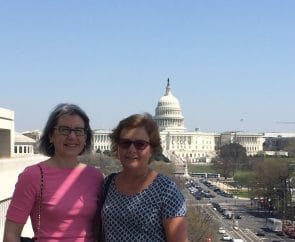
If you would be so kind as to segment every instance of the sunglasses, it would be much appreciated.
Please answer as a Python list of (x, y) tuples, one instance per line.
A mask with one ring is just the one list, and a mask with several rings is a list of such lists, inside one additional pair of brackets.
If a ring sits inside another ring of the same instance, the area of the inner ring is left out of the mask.
[(131, 145), (132, 143), (136, 149), (139, 150), (144, 150), (149, 144), (150, 146), (150, 142), (143, 140), (136, 140), (132, 141), (134, 140), (124, 139), (120, 139), (118, 145), (120, 148), (124, 149), (128, 149)]

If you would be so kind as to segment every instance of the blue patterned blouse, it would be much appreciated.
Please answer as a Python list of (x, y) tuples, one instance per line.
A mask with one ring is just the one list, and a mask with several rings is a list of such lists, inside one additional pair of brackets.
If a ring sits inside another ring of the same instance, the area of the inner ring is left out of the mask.
[(154, 180), (146, 189), (139, 193), (134, 195), (124, 195), (117, 190), (113, 178), (110, 184), (102, 211), (103, 228), (105, 235), (105, 239), (107, 242), (130, 241), (135, 242), (152, 241), (157, 242), (166, 240), (165, 234), (162, 221), (168, 218), (181, 216), (185, 216), (186, 212), (186, 206), (184, 198), (174, 181), (167, 177), (159, 173)]

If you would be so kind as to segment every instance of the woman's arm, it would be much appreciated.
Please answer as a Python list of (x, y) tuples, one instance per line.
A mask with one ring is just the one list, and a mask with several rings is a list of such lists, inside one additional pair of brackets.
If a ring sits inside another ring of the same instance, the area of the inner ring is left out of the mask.
[(24, 225), (25, 224), (20, 224), (13, 222), (9, 220), (6, 220), (5, 224), (4, 233), (3, 242), (19, 242), (20, 240), (21, 233), (23, 229)]
[(165, 219), (163, 223), (166, 236), (167, 240), (167, 242), (188, 242), (188, 224), (186, 218), (187, 217), (175, 217), (171, 218)]

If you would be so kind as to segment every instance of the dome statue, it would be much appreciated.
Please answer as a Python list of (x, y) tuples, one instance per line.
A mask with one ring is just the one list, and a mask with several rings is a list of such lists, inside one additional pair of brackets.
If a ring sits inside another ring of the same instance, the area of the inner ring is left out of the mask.
[(155, 110), (155, 114), (154, 119), (157, 123), (160, 130), (160, 131), (165, 130), (175, 130), (183, 131), (187, 129), (184, 126), (184, 118), (182, 114), (182, 112), (178, 99), (174, 96), (172, 95), (169, 78), (168, 77), (165, 95), (161, 97), (159, 101)]

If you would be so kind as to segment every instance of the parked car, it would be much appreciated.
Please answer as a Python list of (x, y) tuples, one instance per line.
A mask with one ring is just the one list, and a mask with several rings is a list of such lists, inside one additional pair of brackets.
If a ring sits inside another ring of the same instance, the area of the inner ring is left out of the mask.
[(279, 231), (275, 233), (277, 234), (276, 235), (280, 236), (284, 236), (284, 232), (283, 231)]
[(231, 238), (228, 234), (224, 234), (222, 238), (222, 240), (226, 241), (230, 241), (231, 239)]
[(235, 230), (239, 230), (238, 226), (233, 226), (234, 231)]
[(226, 232), (224, 228), (220, 227), (218, 231), (220, 234), (225, 234)]
[(265, 236), (265, 234), (262, 230), (258, 230), (260, 231), (257, 231), (256, 235), (261, 237)]

